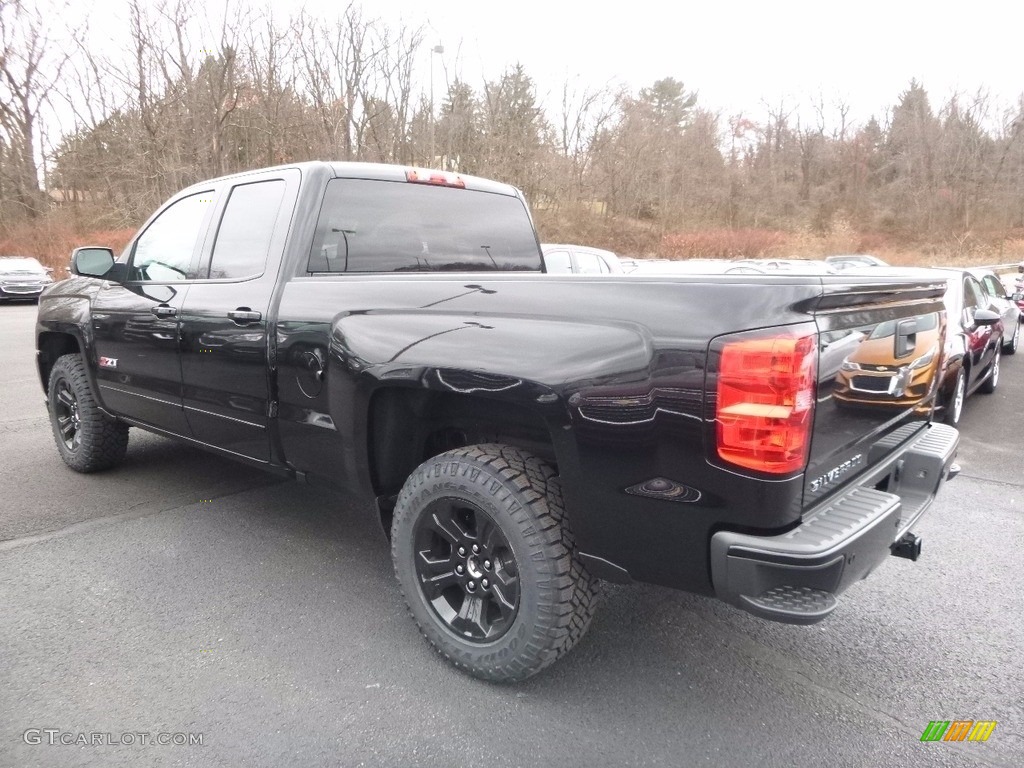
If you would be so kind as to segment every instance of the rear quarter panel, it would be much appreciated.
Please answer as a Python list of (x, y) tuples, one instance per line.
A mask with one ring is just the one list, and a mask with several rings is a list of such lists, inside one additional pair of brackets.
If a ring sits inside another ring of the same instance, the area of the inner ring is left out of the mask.
[[(772, 481), (723, 471), (706, 461), (704, 395), (709, 340), (723, 333), (752, 328), (809, 322), (807, 307), (821, 292), (819, 279), (731, 276), (674, 279), (477, 274), (442, 276), (322, 276), (295, 278), (285, 286), (279, 310), (276, 353), (280, 402), (279, 427), (284, 453), (294, 466), (371, 496), (371, 477), (367, 460), (367, 403), (383, 387), (478, 389), (479, 397), (514, 401), (536, 412), (548, 424), (575, 533), (582, 551), (626, 566), (634, 579), (710, 591), (706, 558), (708, 535), (719, 525), (778, 528), (799, 518), (803, 477)], [(625, 489), (660, 475), (701, 490), (698, 503), (680, 504), (630, 495)], [(302, 365), (310, 356), (324, 360), (326, 375), (314, 394)], [(473, 386), (473, 376), (488, 375), (486, 386)]]

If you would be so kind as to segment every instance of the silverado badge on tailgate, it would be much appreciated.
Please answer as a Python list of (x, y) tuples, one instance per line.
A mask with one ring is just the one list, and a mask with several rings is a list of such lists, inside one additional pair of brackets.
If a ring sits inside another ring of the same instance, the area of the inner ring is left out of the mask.
[(811, 493), (815, 493), (822, 489), (839, 482), (843, 477), (864, 464), (864, 454), (858, 453), (825, 473), (811, 480), (810, 485), (810, 489)]

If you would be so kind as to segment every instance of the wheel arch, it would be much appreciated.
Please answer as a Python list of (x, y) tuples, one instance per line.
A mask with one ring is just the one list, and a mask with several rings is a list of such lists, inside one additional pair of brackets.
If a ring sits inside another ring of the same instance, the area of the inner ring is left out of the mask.
[(483, 444), (443, 452), (414, 472), (397, 505), (391, 551), (396, 577), (412, 617), (428, 641), (449, 662), (473, 676), (493, 682), (518, 682), (538, 673), (573, 648), (587, 631), (600, 596), (600, 584), (580, 559), (570, 526), (566, 525), (560, 485), (549, 464), (517, 448), (505, 445)]
[[(43, 391), (47, 393), (52, 369), (58, 358), (66, 354), (83, 354), (84, 347), (79, 338), (72, 333), (64, 331), (43, 331), (38, 334), (37, 341), (37, 366)], [(90, 376), (90, 386), (95, 393), (95, 388)]]
[(367, 454), (371, 484), (376, 497), (380, 522), (385, 532), (389, 536), (394, 503), (404, 482), (422, 462), (446, 451), (480, 443), (501, 443), (525, 450), (557, 466), (551, 427), (542, 413), (519, 402), (482, 396), (405, 387), (382, 387), (373, 392), (369, 404), (367, 431)]

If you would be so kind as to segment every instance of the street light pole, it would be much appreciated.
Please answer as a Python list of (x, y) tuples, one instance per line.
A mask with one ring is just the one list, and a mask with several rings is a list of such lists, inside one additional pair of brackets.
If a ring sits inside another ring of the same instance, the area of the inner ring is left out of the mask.
[(439, 44), (435, 46), (431, 49), (430, 64), (430, 156), (428, 166), (434, 168), (435, 156), (435, 122), (434, 81), (433, 63), (435, 54), (444, 54), (444, 46)]

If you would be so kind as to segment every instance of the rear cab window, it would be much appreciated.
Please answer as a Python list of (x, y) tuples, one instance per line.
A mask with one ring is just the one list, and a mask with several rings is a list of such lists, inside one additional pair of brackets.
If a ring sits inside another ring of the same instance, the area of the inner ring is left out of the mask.
[(328, 182), (306, 270), (311, 273), (372, 273), (468, 271), (542, 271), (542, 257), (528, 213), (522, 199), (506, 194), (451, 187), (365, 179), (333, 179)]

